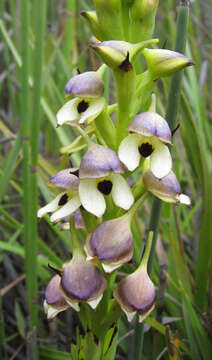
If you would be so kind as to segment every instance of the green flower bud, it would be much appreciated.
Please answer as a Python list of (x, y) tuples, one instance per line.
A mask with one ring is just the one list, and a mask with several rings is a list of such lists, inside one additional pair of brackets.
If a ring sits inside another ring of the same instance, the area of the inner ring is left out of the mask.
[(153, 32), (155, 23), (155, 18), (159, 0), (135, 0), (132, 5), (130, 11), (131, 9), (131, 17), (132, 21), (131, 28), (131, 41), (134, 43), (141, 41), (146, 40), (152, 37)]
[(188, 66), (194, 65), (193, 61), (182, 54), (177, 52), (172, 51), (163, 49), (148, 49), (146, 48), (142, 51), (144, 55), (145, 56), (148, 67), (149, 72), (150, 72), (154, 80), (170, 75)]
[(122, 7), (121, 0), (94, 0), (94, 4), (96, 8), (99, 23), (102, 31), (104, 35), (104, 40), (115, 39), (124, 39), (124, 36), (122, 22), (122, 13), (121, 11)]
[(97, 39), (103, 41), (105, 38), (102, 31), (101, 27), (100, 27), (96, 12), (97, 11), (81, 11), (80, 14), (85, 20), (91, 31)]
[(145, 46), (149, 46), (154, 43), (158, 43), (158, 39), (152, 39), (147, 41), (134, 44), (124, 41), (120, 41), (112, 40), (102, 42), (91, 46), (97, 54), (105, 63), (105, 64), (114, 69), (118, 68), (124, 70), (122, 71), (128, 72), (132, 67), (131, 63), (133, 62), (135, 57)]

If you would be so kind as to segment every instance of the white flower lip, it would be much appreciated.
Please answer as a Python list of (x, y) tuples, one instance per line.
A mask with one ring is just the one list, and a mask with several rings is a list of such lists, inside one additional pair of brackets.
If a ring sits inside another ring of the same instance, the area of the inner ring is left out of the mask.
[(147, 150), (151, 149), (150, 153), (145, 154), (145, 157), (150, 157), (150, 167), (152, 171), (156, 177), (161, 178), (167, 175), (171, 169), (172, 165), (172, 161), (170, 153), (168, 147), (161, 142), (156, 136), (146, 136), (138, 134), (130, 134), (125, 138), (123, 139), (119, 147), (118, 154), (121, 161), (130, 171), (134, 171), (138, 167), (140, 160), (141, 156), (142, 156), (139, 150), (142, 146), (148, 146)]
[(104, 213), (106, 209), (106, 205), (104, 197), (100, 191), (98, 191), (96, 183), (96, 179), (82, 179), (81, 181), (80, 179), (79, 190), (79, 196), (83, 207), (89, 212), (94, 215), (98, 217), (101, 217)]
[[(85, 178), (80, 180), (79, 189), (79, 195), (82, 206), (89, 212), (98, 217), (102, 217), (106, 209), (106, 204), (103, 193), (98, 189), (98, 183), (97, 179), (90, 178), (90, 179)], [(132, 205), (134, 201), (134, 198), (130, 187), (126, 181), (121, 175), (117, 174), (112, 174), (107, 177), (109, 184), (111, 181), (112, 191), (111, 189), (112, 198), (115, 204), (119, 207), (123, 208), (124, 210), (128, 210)]]
[[(77, 98), (75, 98), (65, 103), (62, 107), (57, 113), (56, 117), (58, 126), (65, 124), (67, 124), (73, 126), (77, 126), (85, 122), (88, 124), (94, 120), (102, 111), (105, 105), (105, 101), (104, 97), (92, 98), (93, 99), (75, 97)], [(83, 108), (79, 106), (83, 103)]]
[(76, 75), (70, 79), (66, 85), (65, 89), (67, 95), (72, 95), (84, 98), (95, 98), (100, 97), (103, 95), (104, 91), (104, 83), (97, 73), (93, 71), (88, 71), (90, 72), (85, 72), (81, 74)]
[(78, 195), (75, 195), (65, 204), (58, 210), (51, 215), (50, 220), (52, 222), (56, 222), (74, 213), (78, 210), (81, 205), (81, 203)]

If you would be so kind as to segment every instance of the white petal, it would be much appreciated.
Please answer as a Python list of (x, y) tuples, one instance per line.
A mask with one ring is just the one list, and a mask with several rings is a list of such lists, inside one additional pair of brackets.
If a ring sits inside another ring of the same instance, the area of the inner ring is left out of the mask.
[(129, 312), (122, 307), (122, 309), (125, 313), (127, 317), (128, 322), (131, 322), (133, 319), (136, 313), (135, 311), (133, 312)]
[(126, 180), (119, 174), (113, 174), (112, 173), (111, 178), (113, 184), (112, 189), (112, 197), (116, 205), (126, 210), (128, 210), (132, 205), (134, 201), (134, 197), (133, 197), (131, 189)]
[(91, 308), (95, 310), (101, 300), (103, 296), (103, 295), (102, 293), (99, 297), (93, 300), (87, 301), (87, 302), (91, 307)]
[(140, 154), (138, 148), (140, 142), (142, 138), (142, 136), (135, 134), (130, 134), (121, 142), (119, 147), (118, 154), (120, 161), (131, 171), (135, 170), (139, 164), (140, 160)]
[(98, 190), (96, 184), (96, 179), (82, 179), (80, 180), (79, 189), (79, 196), (82, 204), (85, 209), (89, 212), (93, 214), (98, 217), (100, 217), (104, 214), (106, 207), (106, 205), (104, 197)]
[(182, 204), (184, 204), (190, 206), (191, 204), (191, 200), (187, 195), (183, 194), (180, 194), (176, 196), (177, 200)]
[(74, 302), (69, 299), (66, 298), (66, 301), (69, 305), (71, 307), (76, 311), (79, 312), (80, 310), (79, 303), (78, 302)]
[(55, 222), (60, 220), (65, 217), (70, 215), (76, 211), (81, 205), (81, 203), (78, 195), (74, 196), (65, 204), (65, 205), (61, 207), (58, 211), (54, 212), (50, 218), (50, 221)]
[(144, 319), (154, 310), (155, 304), (153, 304), (151, 308), (144, 314), (139, 314), (139, 323), (143, 322)]
[(105, 104), (105, 100), (104, 97), (99, 97), (101, 98), (91, 99), (88, 100), (89, 105), (86, 111), (85, 111), (80, 114), (80, 118), (79, 122), (80, 124), (85, 122), (86, 120), (88, 124), (89, 123), (93, 120), (100, 114), (103, 109)]
[(167, 146), (161, 143), (158, 143), (157, 146), (151, 155), (150, 160), (150, 168), (153, 174), (158, 178), (162, 178), (167, 175), (171, 171), (172, 165), (172, 160), (171, 155)]
[(44, 311), (47, 315), (47, 319), (51, 320), (52, 319), (57, 316), (57, 314), (67, 309), (68, 308), (68, 304), (67, 306), (60, 309), (57, 309), (47, 303), (45, 299), (44, 301), (44, 305), (43, 303), (44, 309)]
[(104, 264), (103, 262), (101, 263), (103, 268), (106, 273), (110, 273), (116, 269), (122, 266), (124, 264)]
[(77, 110), (77, 106), (78, 104), (81, 100), (79, 98), (75, 98), (65, 103), (62, 108), (58, 111), (56, 115), (57, 123), (58, 125), (62, 125), (67, 122), (70, 122), (78, 120), (80, 116)]
[(37, 214), (38, 218), (40, 218), (46, 214), (50, 212), (55, 212), (53, 211), (57, 210), (58, 206), (59, 206), (58, 204), (61, 198), (65, 193), (66, 192), (63, 192), (56, 196), (56, 198), (54, 199), (49, 203), (43, 207), (38, 210)]

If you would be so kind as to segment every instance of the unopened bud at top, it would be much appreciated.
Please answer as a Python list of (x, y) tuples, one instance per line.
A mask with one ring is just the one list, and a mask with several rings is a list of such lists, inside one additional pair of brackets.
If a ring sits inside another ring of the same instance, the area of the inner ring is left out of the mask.
[(182, 54), (180, 53), (164, 49), (149, 49), (145, 48), (143, 51), (144, 56), (145, 56), (148, 67), (148, 69), (152, 76), (154, 80), (170, 75), (188, 66), (194, 65), (193, 61)]
[(133, 3), (131, 10), (131, 14), (132, 18), (134, 21), (141, 18), (142, 19), (146, 16), (155, 11), (157, 8), (159, 0), (135, 0)]
[(103, 41), (104, 39), (104, 35), (99, 23), (96, 11), (81, 11), (80, 14), (85, 20), (90, 29), (93, 34), (98, 40)]
[(76, 75), (69, 80), (65, 87), (66, 95), (71, 95), (80, 97), (85, 98), (97, 98), (102, 96), (104, 92), (104, 84), (102, 80), (98, 75), (97, 73), (93, 71), (89, 71), (81, 74)]

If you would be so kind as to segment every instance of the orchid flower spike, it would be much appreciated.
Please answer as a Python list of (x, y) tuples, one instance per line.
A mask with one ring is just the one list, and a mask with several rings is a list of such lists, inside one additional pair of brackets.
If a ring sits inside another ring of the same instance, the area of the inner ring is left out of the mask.
[(169, 203), (179, 203), (187, 205), (191, 205), (191, 202), (190, 198), (186, 195), (181, 193), (179, 183), (174, 173), (171, 170), (166, 176), (161, 179), (158, 179), (149, 169), (144, 173), (143, 180), (144, 184), (147, 190), (152, 193), (157, 197), (162, 200)]
[(128, 130), (133, 133), (124, 138), (119, 147), (118, 154), (120, 160), (130, 171), (134, 171), (138, 166), (141, 158), (150, 158), (150, 169), (157, 178), (161, 178), (168, 174), (172, 167), (172, 161), (169, 149), (165, 144), (171, 144), (171, 139), (172, 135), (168, 123), (161, 116), (154, 112), (149, 111), (140, 114), (136, 116), (128, 128)]
[(65, 124), (73, 126), (77, 126), (86, 122), (88, 124), (94, 120), (102, 111), (105, 105), (105, 100), (103, 96), (104, 90), (104, 84), (97, 72), (91, 71), (76, 75), (69, 80), (65, 88), (67, 96), (76, 96), (75, 98), (67, 102), (63, 106), (58, 112), (56, 116), (58, 126)]
[(52, 201), (43, 207), (39, 209), (37, 215), (39, 219), (48, 213), (53, 213), (50, 218), (50, 221), (56, 222), (62, 219), (75, 213), (81, 204), (78, 193), (79, 178), (75, 175), (78, 171), (78, 169), (73, 168), (69, 168), (60, 171), (51, 178), (50, 182), (54, 184), (58, 187), (66, 189), (66, 190), (57, 195)]
[(124, 172), (124, 169), (115, 151), (100, 145), (93, 145), (84, 156), (80, 164), (79, 173), (80, 182), (79, 187), (79, 195), (81, 203), (86, 210), (98, 217), (101, 217), (104, 213), (106, 209), (106, 205), (104, 195), (108, 195), (111, 193), (114, 203), (118, 206), (126, 210), (130, 208), (134, 201), (131, 189), (127, 182), (120, 174)]
[(70, 307), (69, 306), (65, 299), (60, 290), (60, 284), (61, 278), (59, 275), (55, 275), (51, 280), (48, 285), (45, 292), (44, 309), (48, 319), (52, 319), (60, 312), (65, 310)]

